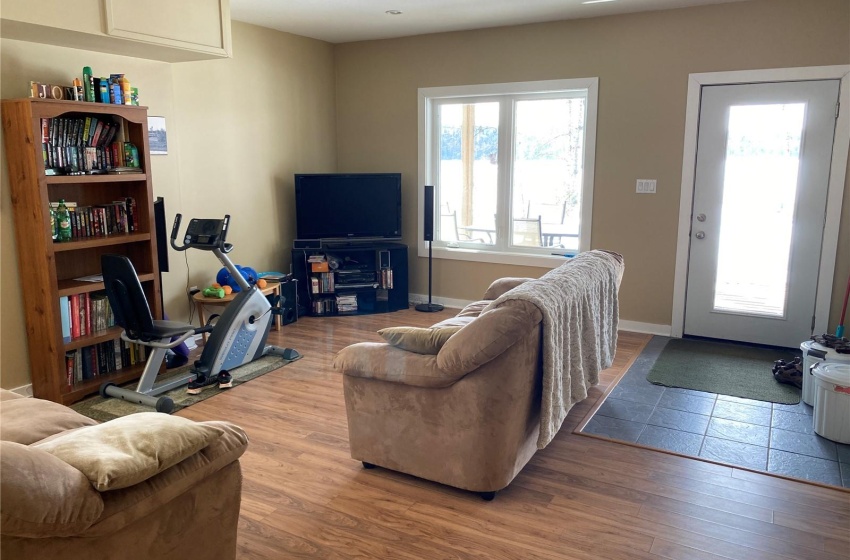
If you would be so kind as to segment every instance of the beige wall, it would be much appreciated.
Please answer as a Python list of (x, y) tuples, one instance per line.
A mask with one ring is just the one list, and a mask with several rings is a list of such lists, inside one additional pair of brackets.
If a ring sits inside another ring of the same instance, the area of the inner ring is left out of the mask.
[[(172, 64), (4, 39), (0, 43), (0, 98), (26, 97), (30, 80), (67, 84), (88, 64), (99, 76), (122, 71), (139, 90), (142, 104), (149, 106), (149, 114), (166, 117), (169, 145), (168, 156), (151, 156), (154, 194), (165, 198), (169, 224), (177, 211), (188, 217), (216, 217), (230, 212), (233, 225), (229, 239), (234, 245), (233, 260), (256, 269), (288, 271), (289, 251), (294, 233), (292, 174), (300, 170), (332, 170), (335, 164), (333, 80), (333, 52), (331, 44), (234, 22), (233, 29), (234, 58), (230, 59)], [(0, 387), (13, 388), (29, 383), (28, 362), (10, 200), (5, 159), (0, 154), (2, 173), (0, 188), (0, 289), (4, 295), (0, 300)], [(164, 275), (165, 309), (173, 319), (188, 319), (186, 264), (182, 255), (170, 250), (171, 272)], [(188, 283), (203, 286), (211, 283), (220, 266), (210, 253), (189, 252)]]
[[(850, 4), (845, 0), (773, 0), (736, 3), (658, 12), (345, 44), (336, 47), (337, 97), (337, 150), (339, 171), (401, 171), (403, 175), (405, 242), (416, 245), (417, 195), (417, 88), (456, 85), (599, 76), (599, 95), (592, 242), (592, 247), (614, 250), (626, 255), (626, 271), (621, 293), (621, 318), (628, 320), (670, 326), (688, 73), (850, 63)], [(478, 299), (492, 279), (505, 275), (540, 276), (546, 269), (434, 260), (434, 294), (445, 298)], [(836, 292), (843, 289), (850, 267), (849, 192), (842, 221), (842, 253), (837, 269)], [(411, 256), (411, 293), (427, 293), (427, 259)], [(635, 195), (636, 178), (657, 178), (658, 195)], [(833, 317), (841, 299), (833, 299)]]
[[(176, 122), (181, 133), (180, 156), (181, 205), (185, 217), (215, 217), (231, 214), (231, 227), (228, 239), (235, 247), (230, 257), (236, 264), (250, 266), (259, 272), (270, 270), (288, 272), (295, 229), (293, 174), (297, 172), (331, 171), (335, 168), (333, 48), (331, 44), (250, 25), (233, 22), (234, 55), (232, 59), (175, 64), (173, 69)], [(213, 282), (221, 265), (210, 252), (188, 251), (190, 285), (207, 286)], [(181, 289), (185, 288), (185, 273), (171, 274)]]

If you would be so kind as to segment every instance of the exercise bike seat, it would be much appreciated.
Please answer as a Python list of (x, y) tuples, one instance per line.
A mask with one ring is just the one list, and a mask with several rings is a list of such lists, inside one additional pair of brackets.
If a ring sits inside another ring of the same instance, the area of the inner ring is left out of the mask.
[(141, 333), (140, 340), (147, 341), (173, 337), (174, 336), (181, 336), (190, 331), (196, 334), (204, 332), (208, 332), (212, 330), (212, 326), (206, 327), (196, 327), (192, 324), (166, 320), (153, 320), (153, 330)]

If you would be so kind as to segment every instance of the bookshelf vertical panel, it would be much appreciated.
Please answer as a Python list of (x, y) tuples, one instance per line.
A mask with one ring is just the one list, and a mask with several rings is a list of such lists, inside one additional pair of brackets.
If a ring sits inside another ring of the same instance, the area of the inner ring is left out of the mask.
[(47, 208), (47, 194), (38, 160), (32, 155), (35, 150), (42, 151), (36, 139), (33, 116), (27, 103), (3, 103), (4, 144), (6, 148), (12, 205), (15, 216), (15, 229), (19, 271), (25, 312), (25, 319), (34, 392), (36, 396), (56, 401), (60, 397), (59, 388), (50, 381), (65, 359), (58, 342), (61, 338), (58, 300), (55, 287), (55, 267), (50, 230), (49, 214), (45, 215), (43, 209)]

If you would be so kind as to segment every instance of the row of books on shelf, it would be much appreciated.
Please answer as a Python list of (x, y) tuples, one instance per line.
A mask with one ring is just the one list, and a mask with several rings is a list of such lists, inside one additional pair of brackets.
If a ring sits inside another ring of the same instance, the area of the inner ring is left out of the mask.
[(43, 158), (46, 169), (62, 169), (72, 173), (81, 173), (105, 170), (116, 167), (124, 167), (139, 168), (138, 149), (131, 143), (125, 141), (121, 123), (94, 116), (85, 117), (67, 118), (59, 117), (41, 119)]
[(68, 342), (74, 339), (89, 335), (115, 326), (115, 320), (113, 312), (107, 298), (105, 291), (97, 291), (99, 292), (83, 293), (60, 297), (60, 313), (63, 339)]
[(359, 308), (357, 294), (352, 293), (342, 294), (332, 297), (316, 299), (311, 302), (312, 315), (323, 315), (339, 313), (350, 313), (357, 312)]
[(335, 286), (334, 274), (331, 272), (327, 272), (323, 273), (320, 273), (311, 277), (311, 291), (313, 294), (328, 293), (334, 292)]
[(350, 312), (354, 312), (358, 310), (357, 301), (357, 294), (347, 294), (345, 295), (340, 295), (336, 297), (337, 312), (341, 313)]
[[(75, 240), (108, 235), (128, 233), (139, 231), (139, 214), (135, 199), (131, 197), (127, 197), (122, 200), (118, 200), (110, 203), (90, 206), (80, 206), (75, 202), (65, 201), (65, 205), (69, 211), (71, 230), (71, 239)], [(60, 202), (51, 202), (50, 204), (54, 211), (59, 207)]]
[(148, 349), (140, 345), (126, 342), (122, 339), (115, 339), (109, 341), (69, 351), (65, 353), (66, 381), (69, 388), (73, 388), (76, 383), (91, 380), (146, 361)]

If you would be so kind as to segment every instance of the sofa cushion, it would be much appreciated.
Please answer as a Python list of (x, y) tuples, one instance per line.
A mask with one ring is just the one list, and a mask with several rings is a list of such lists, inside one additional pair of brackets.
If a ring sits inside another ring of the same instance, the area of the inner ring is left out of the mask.
[(474, 324), (456, 334), (443, 346), (437, 356), (437, 365), (443, 371), (457, 375), (464, 375), (483, 365), (498, 356), (524, 336), (532, 332), (535, 326), (541, 322), (542, 314), (534, 305), (523, 301), (514, 301), (486, 311), (476, 318)]
[(473, 316), (462, 316), (458, 315), (458, 316), (448, 318), (434, 324), (431, 328), (454, 327), (462, 327), (467, 325), (471, 323), (477, 317)]
[(90, 527), (101, 515), (104, 505), (100, 495), (80, 471), (43, 450), (4, 440), (0, 445), (0, 503), (0, 523), (3, 535), (34, 538), (45, 537), (62, 537), (76, 535)]
[(483, 300), (494, 300), (519, 285), (534, 279), (530, 278), (526, 278), (506, 277), (495, 280), (488, 288), (483, 295)]
[(95, 426), (97, 422), (76, 412), (68, 407), (53, 402), (35, 398), (12, 398), (8, 400), (3, 400), (0, 406), (0, 439), (28, 445), (53, 435), (72, 429), (85, 426)]
[(222, 430), (215, 426), (196, 423), (184, 418), (153, 412), (143, 412), (122, 417), (97, 425), (87, 427), (33, 446), (51, 454), (80, 470), (97, 490), (104, 491), (128, 487), (145, 480), (165, 470), (199, 451), (221, 436)]
[(481, 300), (469, 304), (462, 309), (460, 313), (458, 313), (456, 317), (460, 318), (471, 317), (478, 317), (483, 310), (490, 302), (490, 300)]
[(452, 326), (424, 328), (403, 326), (380, 329), (378, 333), (391, 345), (404, 350), (421, 354), (436, 355), (448, 339), (463, 327), (461, 326)]

